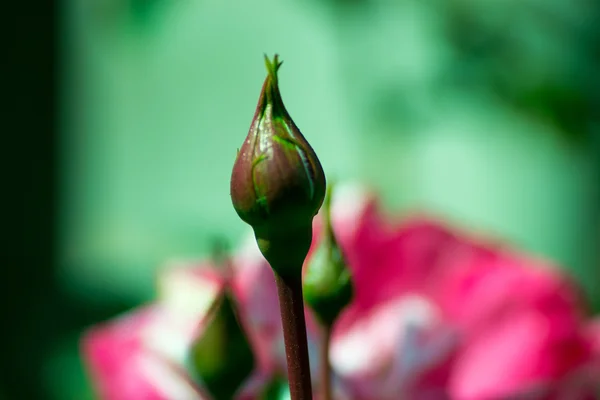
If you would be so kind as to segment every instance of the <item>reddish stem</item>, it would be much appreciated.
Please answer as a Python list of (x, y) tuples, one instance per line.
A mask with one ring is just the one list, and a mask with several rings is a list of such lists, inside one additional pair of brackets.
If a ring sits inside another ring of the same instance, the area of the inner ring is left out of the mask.
[(329, 354), (332, 328), (331, 324), (324, 324), (323, 327), (322, 339), (320, 355), (321, 377), (321, 392), (322, 400), (332, 400), (331, 379), (331, 369), (329, 359)]
[(307, 339), (302, 290), (302, 282), (300, 277), (296, 279), (284, 278), (275, 273), (275, 277), (277, 285), (284, 336), (290, 393), (292, 400), (312, 400), (312, 393), (309, 360)]

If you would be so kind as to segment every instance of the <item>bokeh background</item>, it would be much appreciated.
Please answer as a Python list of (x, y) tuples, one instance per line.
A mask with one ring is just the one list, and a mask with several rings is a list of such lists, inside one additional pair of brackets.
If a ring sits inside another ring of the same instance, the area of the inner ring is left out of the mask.
[(84, 328), (153, 298), (155, 270), (172, 257), (205, 257), (217, 239), (235, 246), (247, 229), (232, 209), (229, 197), (229, 180), (235, 153), (247, 133), (265, 73), (262, 55), (279, 53), (284, 62), (280, 75), (281, 92), (292, 117), (316, 150), (330, 179), (366, 181), (378, 190), (387, 209), (402, 214), (424, 212), (559, 264), (579, 281), (592, 311), (600, 312), (600, 23), (600, 3), (587, 0), (315, 0), (302, 2), (297, 0), (66, 0), (61, 3), (59, 34), (59, 94), (56, 269), (47, 282), (48, 294), (35, 296), (24, 326), (32, 326), (9, 353), (14, 366), (5, 380), (7, 394), (18, 384), (29, 398), (77, 400), (94, 399), (78, 355), (78, 338)]

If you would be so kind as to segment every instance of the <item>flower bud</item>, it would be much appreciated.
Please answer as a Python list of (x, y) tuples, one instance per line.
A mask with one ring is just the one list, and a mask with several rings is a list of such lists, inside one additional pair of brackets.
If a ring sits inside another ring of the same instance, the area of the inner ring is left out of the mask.
[(214, 400), (228, 400), (232, 398), (249, 376), (254, 368), (255, 361), (252, 349), (244, 331), (237, 318), (232, 298), (225, 288), (219, 299), (215, 302), (208, 315), (205, 329), (193, 344), (190, 353), (190, 362), (193, 372), (201, 381)]
[(292, 120), (282, 101), (278, 85), (277, 73), (281, 64), (276, 54), (272, 62), (265, 56), (268, 74), (264, 82), (253, 120), (248, 134), (237, 156), (233, 169), (230, 188), (233, 206), (241, 219), (253, 227), (259, 247), (267, 260), (276, 271), (282, 275), (292, 274), (300, 276), (300, 269), (289, 271), (291, 265), (301, 266), (308, 251), (312, 238), (312, 219), (317, 213), (323, 201), (326, 183), (324, 172), (316, 154)]
[(353, 287), (350, 270), (347, 266), (344, 255), (337, 242), (332, 228), (331, 217), (331, 185), (329, 185), (325, 200), (323, 218), (323, 229), (321, 242), (308, 263), (303, 281), (303, 291), (305, 300), (320, 321), (327, 326), (333, 324), (338, 315), (351, 301), (353, 294)]

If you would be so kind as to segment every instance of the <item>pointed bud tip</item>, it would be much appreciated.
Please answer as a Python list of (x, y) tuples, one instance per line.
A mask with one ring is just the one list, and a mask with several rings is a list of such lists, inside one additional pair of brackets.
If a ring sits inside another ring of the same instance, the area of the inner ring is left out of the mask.
[(283, 63), (283, 61), (279, 61), (279, 57), (277, 53), (274, 56), (273, 61), (270, 60), (266, 53), (264, 54), (265, 64), (268, 73), (268, 77), (270, 77), (275, 83), (277, 80), (277, 73), (279, 69)]

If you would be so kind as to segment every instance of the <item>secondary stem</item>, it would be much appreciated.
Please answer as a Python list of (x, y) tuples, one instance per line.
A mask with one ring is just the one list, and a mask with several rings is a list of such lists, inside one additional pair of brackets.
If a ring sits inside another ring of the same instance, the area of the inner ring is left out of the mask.
[(321, 349), (320, 356), (321, 375), (322, 395), (322, 400), (332, 400), (331, 381), (331, 369), (329, 361), (329, 353), (331, 338), (332, 328), (332, 324), (323, 324), (323, 332)]
[(282, 277), (275, 273), (275, 277), (278, 290), (279, 301), (284, 334), (284, 338), (288, 371), (288, 376), (291, 400), (312, 400), (312, 393), (309, 360), (307, 339), (302, 290), (302, 281), (299, 275), (297, 279), (287, 279)]

